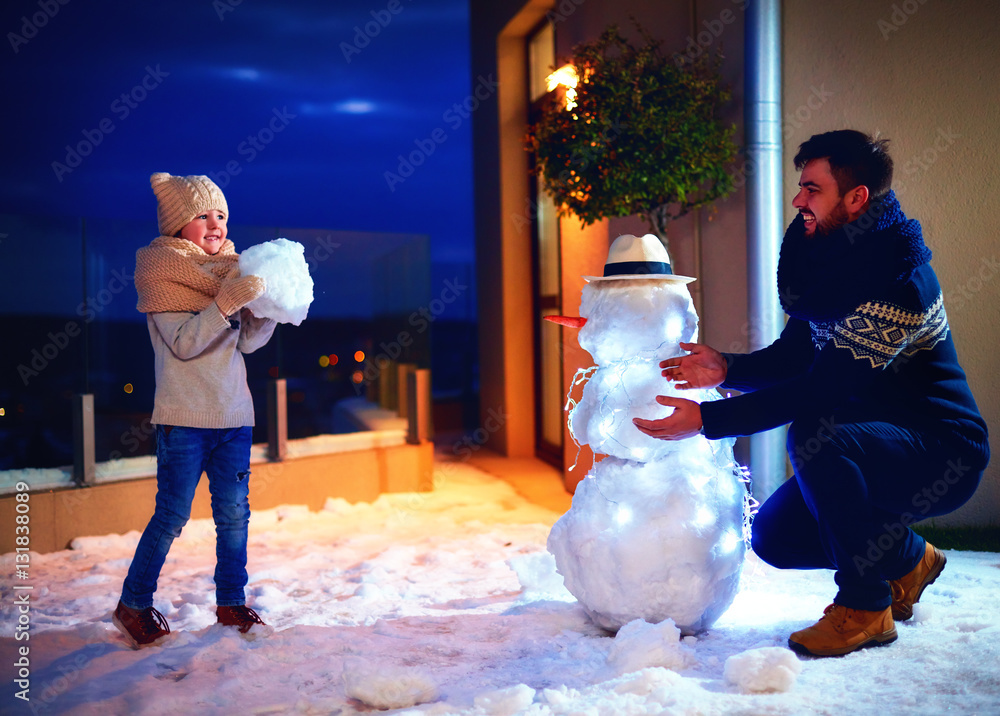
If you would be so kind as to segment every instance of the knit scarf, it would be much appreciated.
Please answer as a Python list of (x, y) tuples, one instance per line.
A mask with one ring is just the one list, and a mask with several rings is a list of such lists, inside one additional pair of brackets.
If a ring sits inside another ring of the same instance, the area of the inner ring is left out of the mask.
[(873, 200), (865, 214), (825, 236), (806, 237), (801, 214), (788, 227), (781, 246), (777, 275), (779, 296), (783, 309), (791, 316), (810, 321), (831, 321), (841, 319), (862, 304), (880, 297), (893, 286), (908, 281), (917, 268), (930, 261), (931, 252), (924, 243), (919, 222), (905, 217), (894, 192), (890, 191), (878, 200)]
[(152, 241), (149, 246), (139, 249), (136, 254), (135, 283), (139, 298), (137, 308), (141, 313), (158, 312), (201, 312), (215, 299), (223, 279), (230, 277), (237, 271), (239, 257), (232, 242), (225, 239), (217, 255), (208, 255), (200, 247), (185, 239), (175, 237), (161, 236)]

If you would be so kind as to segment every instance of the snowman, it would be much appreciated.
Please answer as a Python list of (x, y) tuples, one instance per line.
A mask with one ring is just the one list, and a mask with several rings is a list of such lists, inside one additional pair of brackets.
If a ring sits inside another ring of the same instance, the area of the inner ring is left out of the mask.
[(570, 432), (577, 443), (590, 445), (595, 454), (603, 454), (577, 488), (570, 509), (554, 526), (546, 543), (567, 586), (597, 625), (612, 631), (638, 618), (654, 624), (671, 618), (684, 635), (705, 631), (730, 606), (737, 592), (748, 532), (749, 500), (744, 473), (732, 456), (733, 439), (710, 441), (701, 435), (673, 441), (658, 440), (639, 431), (632, 418), (660, 419), (674, 410), (658, 402), (656, 395), (679, 397), (699, 402), (721, 398), (714, 390), (684, 389), (683, 394), (661, 374), (660, 361), (684, 354), (679, 344), (697, 342), (698, 318), (686, 284), (696, 279), (672, 274), (668, 253), (656, 236), (646, 236), (621, 235), (611, 245), (603, 277), (585, 277), (579, 317), (549, 317), (559, 324), (580, 328), (579, 344), (591, 354), (597, 366), (579, 371), (574, 386), (588, 377), (580, 401), (568, 400)]

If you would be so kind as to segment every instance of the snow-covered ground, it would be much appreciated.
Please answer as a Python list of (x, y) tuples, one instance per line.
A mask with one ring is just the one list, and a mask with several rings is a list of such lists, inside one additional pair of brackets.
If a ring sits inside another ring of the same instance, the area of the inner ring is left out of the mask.
[[(615, 638), (595, 627), (563, 587), (544, 545), (550, 528), (559, 515), (525, 501), (504, 482), (461, 463), (437, 463), (435, 492), (384, 496), (371, 505), (332, 500), (317, 514), (295, 505), (252, 513), (248, 601), (275, 630), (250, 642), (214, 624), (214, 532), (211, 520), (192, 521), (173, 547), (160, 581), (156, 604), (174, 630), (162, 645), (134, 652), (109, 622), (139, 533), (79, 539), (70, 550), (30, 558), (30, 587), (30, 640), (14, 640), (18, 612), (12, 587), (13, 555), (3, 556), (1, 606), (2, 713), (143, 714), (355, 714), (386, 708), (413, 714), (892, 714), (1000, 714), (1000, 553), (949, 552), (946, 572), (925, 593), (912, 621), (900, 624), (897, 643), (837, 658), (801, 660), (785, 648), (788, 633), (816, 621), (836, 590), (829, 572), (779, 572), (749, 556), (736, 602), (706, 635), (681, 639), (672, 624), (630, 623)], [(17, 648), (29, 645), (30, 703), (15, 699)]]

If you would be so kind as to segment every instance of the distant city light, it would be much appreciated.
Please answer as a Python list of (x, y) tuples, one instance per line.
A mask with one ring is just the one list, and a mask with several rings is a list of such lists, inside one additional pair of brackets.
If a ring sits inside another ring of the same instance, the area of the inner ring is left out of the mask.
[(355, 362), (362, 363), (365, 359), (365, 354), (362, 350), (357, 350), (354, 355)]
[(4, 416), (5, 414), (5, 410), (4, 408), (0, 408), (0, 417)]
[(124, 387), (124, 392), (130, 395), (133, 391), (133, 386), (131, 383), (127, 383)]
[(272, 366), (268, 371), (268, 375), (272, 378), (278, 379), (279, 374), (279, 368), (276, 366)]
[(355, 371), (352, 375), (352, 382), (356, 384), (360, 384), (363, 380), (364, 376), (362, 371)]
[(339, 361), (339, 357), (335, 354), (331, 354), (328, 356), (329, 364), (330, 366), (336, 365)]
[(330, 361), (328, 356), (322, 355), (319, 359), (319, 365), (324, 368), (330, 366)]

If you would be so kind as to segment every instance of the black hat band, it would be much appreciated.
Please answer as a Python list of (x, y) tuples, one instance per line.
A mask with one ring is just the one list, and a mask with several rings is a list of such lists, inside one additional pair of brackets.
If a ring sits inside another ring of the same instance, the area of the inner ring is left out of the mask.
[(604, 271), (604, 277), (634, 274), (668, 274), (672, 275), (671, 264), (664, 262), (640, 261), (630, 261), (628, 262), (622, 262), (605, 264)]

